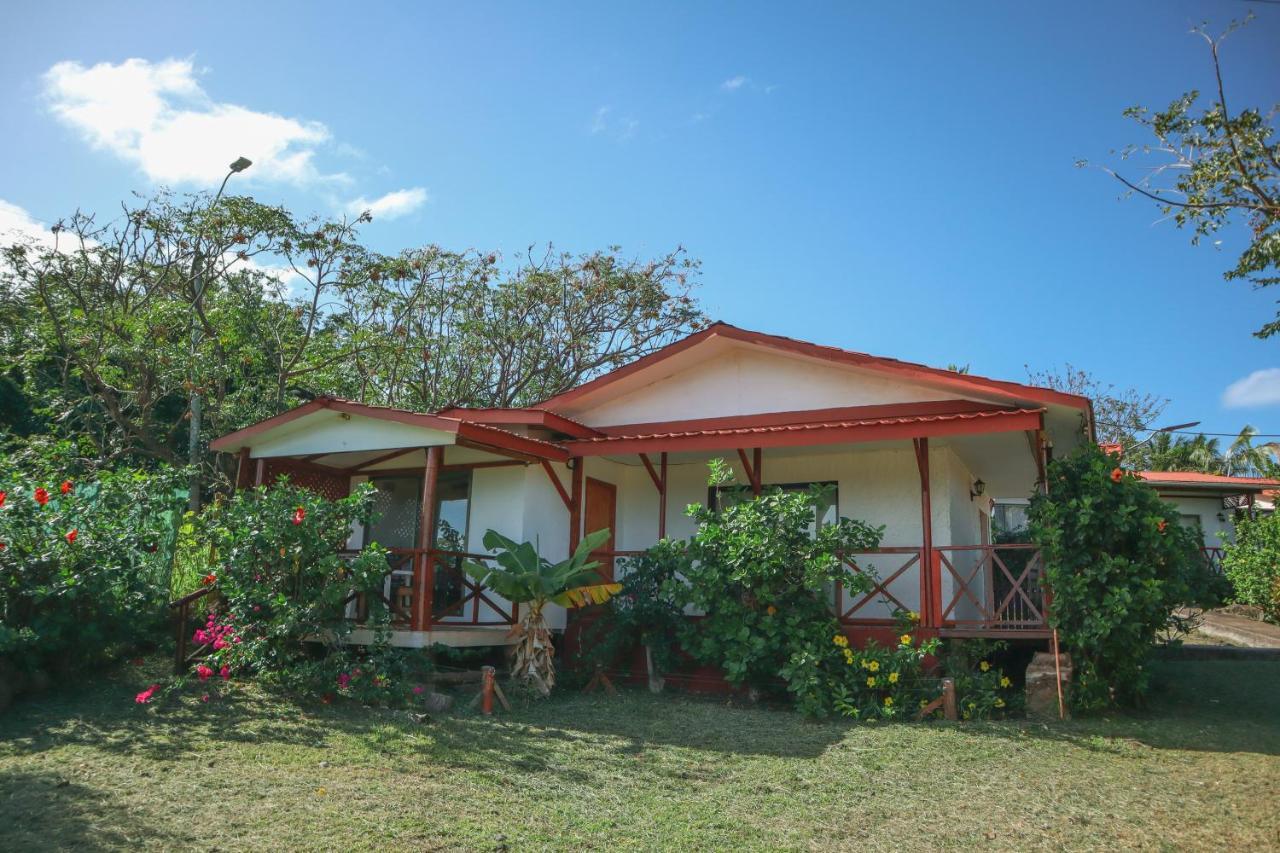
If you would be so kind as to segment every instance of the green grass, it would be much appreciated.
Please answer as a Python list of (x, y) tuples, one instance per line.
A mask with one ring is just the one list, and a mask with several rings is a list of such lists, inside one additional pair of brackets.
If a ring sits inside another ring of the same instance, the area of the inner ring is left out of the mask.
[(17, 703), (0, 720), (0, 848), (301, 849), (846, 849), (1026, 848), (1263, 849), (1280, 847), (1280, 661), (1162, 662), (1151, 711), (1050, 725), (1027, 723), (856, 725), (806, 722), (787, 712), (729, 707), (721, 702), (627, 692), (616, 699), (567, 693), (493, 719), (458, 714), (415, 725), (401, 712), (346, 706), (300, 706), (242, 686), (226, 701), (204, 704), (189, 696), (160, 707), (137, 707), (131, 698), (152, 673), (130, 667), (61, 691)]

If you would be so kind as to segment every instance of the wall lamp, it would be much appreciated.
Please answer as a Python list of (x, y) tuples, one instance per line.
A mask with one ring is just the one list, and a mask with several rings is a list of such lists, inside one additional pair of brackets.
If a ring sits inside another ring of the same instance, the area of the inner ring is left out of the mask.
[(984, 496), (986, 485), (984, 481), (978, 478), (972, 485), (970, 493), (971, 501), (978, 497)]

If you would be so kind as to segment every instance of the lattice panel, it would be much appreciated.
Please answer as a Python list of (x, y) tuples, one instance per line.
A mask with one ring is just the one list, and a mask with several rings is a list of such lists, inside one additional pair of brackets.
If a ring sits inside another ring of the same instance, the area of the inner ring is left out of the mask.
[(349, 479), (346, 475), (332, 474), (316, 469), (297, 465), (286, 459), (268, 459), (264, 467), (264, 484), (271, 484), (281, 475), (286, 475), (294, 485), (310, 490), (329, 500), (336, 500), (346, 497), (349, 493)]

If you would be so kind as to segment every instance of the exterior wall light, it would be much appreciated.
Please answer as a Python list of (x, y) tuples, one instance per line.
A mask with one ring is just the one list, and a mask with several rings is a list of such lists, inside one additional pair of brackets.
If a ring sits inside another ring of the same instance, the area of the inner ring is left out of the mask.
[(986, 486), (985, 482), (978, 478), (973, 484), (970, 493), (971, 501), (976, 498), (984, 495)]

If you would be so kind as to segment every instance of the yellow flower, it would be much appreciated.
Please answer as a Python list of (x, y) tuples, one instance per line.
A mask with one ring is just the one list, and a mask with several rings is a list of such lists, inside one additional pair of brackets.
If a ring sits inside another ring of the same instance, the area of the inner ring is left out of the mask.
[(766, 609), (767, 615), (772, 616), (776, 614), (777, 610), (775, 606), (771, 605)]
[(1005, 707), (1005, 701), (1001, 698), (997, 698), (995, 701), (995, 707), (1000, 708)]
[(899, 638), (901, 645), (906, 646), (910, 646), (912, 641), (910, 634), (904, 634)]
[(884, 697), (884, 704), (886, 707), (890, 707), (893, 705), (893, 701), (892, 697)]
[(981, 672), (987, 672), (990, 668), (990, 663), (984, 660), (979, 664)]
[(855, 659), (855, 656), (852, 650), (846, 648), (844, 651), (844, 657), (848, 665), (852, 665)]
[(838, 634), (833, 637), (833, 644), (842, 648), (847, 648), (849, 644), (848, 638), (842, 634)]
[(868, 669), (872, 672), (876, 672), (880, 669), (880, 665), (878, 661), (872, 660), (868, 665)]
[(913, 622), (917, 622), (921, 619), (918, 613), (914, 611), (910, 611), (907, 615), (908, 619)]
[(899, 673), (895, 672), (889, 673), (888, 679), (891, 684), (898, 682), (899, 678)]
[(1012, 681), (1006, 676), (1001, 678), (1000, 683), (1001, 688), (1007, 688), (1012, 685)]
[(875, 687), (876, 683), (876, 678), (873, 676), (869, 676), (866, 681), (867, 687)]

